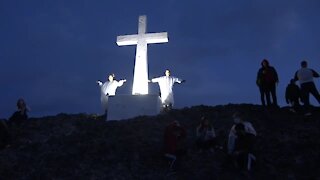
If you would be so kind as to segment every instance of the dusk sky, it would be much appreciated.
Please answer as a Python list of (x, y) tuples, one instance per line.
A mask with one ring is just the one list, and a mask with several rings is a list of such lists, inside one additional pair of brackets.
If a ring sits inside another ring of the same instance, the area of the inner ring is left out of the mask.
[[(272, 66), (278, 71), (280, 82), (277, 88), (279, 106), (286, 106), (284, 95), (286, 86), (300, 65), (301, 60), (307, 60), (311, 68), (320, 73), (320, 0), (225, 0), (191, 1), (163, 0), (159, 1), (141, 0), (119, 0), (115, 1), (97, 0), (58, 0), (50, 1), (34, 0), (30, 1), (16, 0), (0, 0), (0, 118), (8, 118), (16, 109), (16, 100), (22, 96), (31, 110), (29, 116), (34, 117), (52, 115), (59, 113), (102, 113), (100, 101), (100, 89), (94, 81), (99, 80), (105, 81), (109, 73), (115, 73), (117, 79), (127, 78), (127, 83), (118, 89), (117, 94), (131, 94), (136, 46), (116, 46), (117, 35), (136, 34), (138, 30), (138, 15), (147, 15), (147, 32), (168, 32), (169, 43), (148, 45), (149, 78), (163, 75), (166, 68), (171, 69), (172, 75), (186, 80), (185, 84), (176, 84), (174, 88), (176, 108), (180, 108), (201, 105), (221, 105), (231, 103), (245, 103), (260, 104), (259, 90), (255, 83), (257, 73), (262, 59), (267, 58)], [(149, 93), (156, 95), (159, 91), (159, 84), (149, 84)], [(320, 79), (315, 79), (316, 85), (320, 89)], [(318, 106), (312, 96), (311, 103)]]

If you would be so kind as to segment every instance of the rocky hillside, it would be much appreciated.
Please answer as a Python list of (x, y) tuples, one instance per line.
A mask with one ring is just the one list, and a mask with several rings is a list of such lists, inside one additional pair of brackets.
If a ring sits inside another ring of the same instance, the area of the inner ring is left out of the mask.
[[(0, 150), (0, 179), (272, 179), (320, 179), (320, 109), (315, 109), (313, 115), (308, 117), (290, 112), (287, 108), (277, 109), (266, 109), (255, 105), (241, 104), (210, 107), (206, 106), (199, 106), (172, 111), (166, 114), (162, 114), (155, 117), (139, 117), (128, 120), (106, 122), (102, 117), (98, 116), (82, 114), (74, 115), (60, 114), (56, 116), (31, 119), (19, 125), (10, 126), (11, 138), (11, 145), (4, 149)], [(213, 153), (198, 153), (195, 147), (195, 130), (202, 115), (208, 116), (215, 128), (218, 138), (218, 143), (225, 148), (229, 130), (233, 123), (232, 114), (236, 111), (244, 112), (247, 120), (252, 122), (258, 133), (256, 153), (258, 160), (254, 171), (247, 174), (241, 173), (230, 164), (224, 149)], [(187, 130), (187, 141), (188, 153), (181, 161), (175, 174), (167, 176), (168, 166), (162, 154), (164, 128), (174, 119), (178, 120)]]

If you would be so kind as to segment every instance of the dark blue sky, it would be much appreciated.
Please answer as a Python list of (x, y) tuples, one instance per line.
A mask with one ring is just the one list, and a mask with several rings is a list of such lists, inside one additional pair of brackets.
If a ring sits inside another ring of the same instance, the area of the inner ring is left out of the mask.
[[(137, 1), (127, 0), (109, 1), (59, 0), (49, 1), (35, 0), (31, 1), (3, 0), (0, 3), (0, 105), (0, 118), (7, 118), (15, 111), (17, 98), (23, 97), (31, 108), (30, 116), (54, 115), (61, 112), (70, 113), (101, 113), (99, 88), (95, 83), (96, 79), (104, 80), (108, 73), (114, 72), (118, 78), (125, 78), (129, 81), (116, 92), (120, 94), (131, 94), (135, 51), (135, 46), (118, 47), (115, 42), (118, 35), (138, 33), (138, 15), (147, 15), (148, 20), (147, 31), (152, 32), (168, 31), (169, 43), (148, 45), (149, 73), (150, 78), (162, 75), (166, 68), (171, 69), (173, 75), (188, 81), (184, 84), (174, 86), (176, 108), (203, 104), (214, 105), (232, 103), (260, 103), (258, 89), (255, 84), (256, 74), (262, 59), (266, 57), (277, 70), (280, 77), (280, 83), (277, 89), (280, 106), (285, 106), (284, 95), (285, 87), (299, 66), (302, 59), (308, 60), (310, 67), (320, 72), (320, 0), (252, 0), (244, 1), (230, 0), (187, 1), (169, 0), (156, 1), (142, 0)], [(158, 84), (151, 84), (149, 92), (158, 93)], [(320, 89), (319, 78), (316, 83)]]

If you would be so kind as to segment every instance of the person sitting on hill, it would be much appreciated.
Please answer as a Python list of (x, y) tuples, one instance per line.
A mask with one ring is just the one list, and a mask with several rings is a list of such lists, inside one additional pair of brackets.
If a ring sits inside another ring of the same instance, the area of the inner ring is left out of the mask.
[(235, 141), (235, 147), (233, 153), (232, 151), (232, 156), (234, 160), (235, 164), (235, 166), (241, 170), (251, 170), (252, 166), (252, 162), (256, 160), (256, 158), (253, 154), (253, 149), (254, 143), (253, 138), (254, 140), (254, 135), (245, 131), (245, 125), (241, 123), (235, 125), (235, 132), (237, 137)]
[(210, 149), (211, 152), (214, 152), (214, 148), (216, 144), (216, 135), (213, 127), (209, 122), (209, 121), (206, 117), (202, 117), (201, 119), (201, 123), (199, 125), (196, 130), (197, 139), (196, 144), (197, 142), (197, 146), (199, 149), (201, 153), (203, 149), (204, 150)]
[(18, 110), (9, 118), (9, 122), (12, 123), (20, 123), (28, 119), (27, 111), (28, 113), (30, 110), (29, 106), (28, 108), (27, 106), (24, 100), (25, 99), (19, 98), (17, 102), (17, 106)]
[(166, 127), (164, 134), (164, 153), (165, 157), (170, 159), (171, 161), (170, 169), (171, 168), (173, 168), (173, 165), (176, 160), (186, 153), (186, 151), (183, 145), (184, 141), (186, 137), (186, 132), (185, 128), (182, 127), (179, 122), (175, 120)]
[(289, 103), (292, 107), (291, 111), (296, 112), (300, 106), (299, 100), (301, 97), (301, 92), (299, 86), (295, 84), (295, 80), (293, 79), (291, 79), (290, 83), (286, 88), (285, 98), (288, 105)]
[(254, 135), (250, 138), (255, 138), (257, 134), (255, 129), (254, 128), (251, 123), (243, 120), (243, 115), (241, 113), (237, 112), (233, 114), (234, 123), (235, 123), (232, 127), (229, 133), (228, 142), (228, 154), (232, 154), (232, 153), (234, 150), (235, 146), (235, 142), (237, 137), (235, 128), (237, 124), (243, 124), (246, 132), (247, 133)]

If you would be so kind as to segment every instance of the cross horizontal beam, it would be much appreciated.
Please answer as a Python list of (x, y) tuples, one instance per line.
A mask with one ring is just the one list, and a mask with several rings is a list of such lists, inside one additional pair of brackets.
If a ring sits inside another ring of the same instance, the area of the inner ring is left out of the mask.
[(136, 45), (138, 42), (138, 40), (145, 40), (147, 44), (161, 43), (165, 43), (168, 42), (168, 33), (166, 32), (162, 32), (158, 33), (150, 33), (144, 34), (126, 35), (118, 36), (116, 42), (118, 46), (131, 45)]

